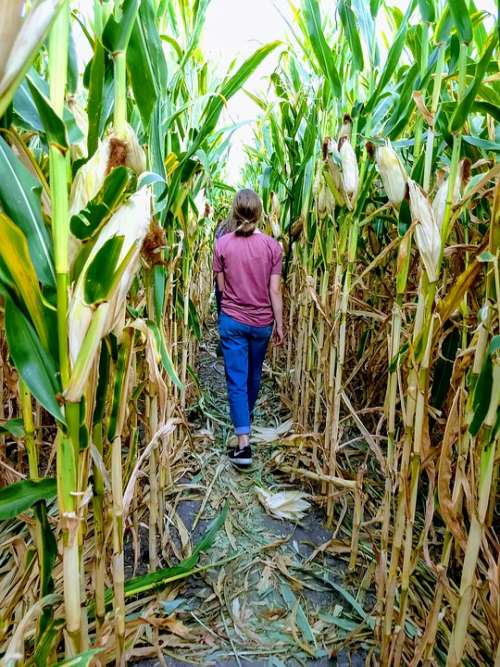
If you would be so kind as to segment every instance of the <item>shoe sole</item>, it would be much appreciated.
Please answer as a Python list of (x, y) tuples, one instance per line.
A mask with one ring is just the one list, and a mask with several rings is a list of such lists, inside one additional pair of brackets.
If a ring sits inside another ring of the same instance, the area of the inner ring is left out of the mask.
[(253, 462), (252, 463), (252, 459), (241, 459), (235, 460), (229, 457), (228, 457), (230, 462), (235, 468), (242, 469), (247, 469), (251, 467)]

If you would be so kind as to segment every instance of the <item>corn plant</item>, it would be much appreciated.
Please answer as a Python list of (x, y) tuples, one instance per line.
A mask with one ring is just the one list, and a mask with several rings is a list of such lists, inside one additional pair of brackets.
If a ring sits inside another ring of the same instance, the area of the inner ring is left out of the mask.
[[(29, 477), (0, 489), (0, 519), (13, 521), (33, 508), (32, 546), (2, 606), (2, 639), (5, 664), (57, 662), (61, 636), (67, 658), (78, 656), (79, 664), (88, 664), (99, 652), (101, 661), (123, 664), (134, 636), (127, 627), (126, 611), (128, 598), (164, 584), (171, 576), (189, 572), (221, 523), (222, 516), (191, 556), (175, 572), (163, 567), (165, 494), (174, 483), (171, 467), (183, 438), (184, 408), (193, 389), (190, 372), (195, 363), (196, 341), (211, 285), (208, 271), (196, 279), (194, 266), (207, 266), (211, 229), (209, 201), (220, 191), (221, 161), (228, 148), (227, 135), (217, 127), (224, 103), (236, 93), (276, 44), (264, 45), (244, 63), (217, 80), (199, 54), (199, 41), (208, 2), (163, 3), (150, 0), (97, 1), (89, 14), (72, 13), (69, 0), (3, 3), (0, 63), (0, 175), (0, 277), (4, 331), (10, 358), (1, 371), (17, 373), (19, 416), (3, 424), (3, 433), (23, 440), (27, 458), (16, 472)], [(150, 575), (126, 582), (124, 545), (127, 526), (136, 529), (148, 500)], [(93, 55), (88, 63), (75, 62), (73, 30), (78, 26), (89, 41)], [(36, 571), (36, 593), (22, 598), (26, 580)], [(139, 495), (138, 476), (144, 466), (149, 474)], [(50, 456), (42, 443), (41, 431), (50, 433)]]
[[(419, 664), (419, 660), (479, 664), (495, 658), (498, 631), (492, 605), (499, 599), (487, 573), (498, 559), (493, 520), (497, 473), (494, 460), (498, 437), (497, 341), (498, 337), (498, 275), (497, 112), (498, 34), (494, 20), (470, 2), (411, 2), (404, 14), (388, 3), (338, 2), (335, 21), (324, 19), (318, 0), (304, 0), (297, 11), (290, 49), (271, 79), (274, 101), (258, 98), (263, 114), (245, 175), (262, 193), (270, 218), (279, 210), (273, 233), (285, 244), (290, 331), (282, 391), (300, 431), (322, 435), (322, 448), (313, 440), (308, 471), (295, 466), (292, 473), (316, 480), (325, 496), (328, 519), (338, 532), (346, 522), (346, 492), (350, 498), (351, 569), (369, 554), (376, 559), (376, 649), (382, 664)], [(418, 583), (422, 574), (438, 592), (425, 597)], [(390, 30), (381, 41), (375, 26), (384, 21)]]

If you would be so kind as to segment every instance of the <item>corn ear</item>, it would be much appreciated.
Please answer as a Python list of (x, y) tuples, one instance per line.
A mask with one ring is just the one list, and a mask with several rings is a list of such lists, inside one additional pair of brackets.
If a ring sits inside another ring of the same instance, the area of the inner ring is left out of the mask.
[[(90, 340), (85, 348), (84, 342), (89, 330), (93, 329), (93, 339), (99, 340), (115, 329), (123, 320), (127, 294), (138, 266), (141, 247), (149, 227), (152, 212), (151, 207), (151, 195), (148, 188), (142, 188), (118, 209), (102, 230), (80, 274), (71, 299), (68, 321), (70, 357), (72, 366), (76, 372), (72, 376), (66, 394), (67, 401), (79, 400), (98, 349)], [(117, 235), (125, 236), (117, 263), (127, 262), (123, 273), (108, 300), (94, 308), (85, 302), (84, 289), (87, 271), (97, 253), (107, 241)], [(83, 349), (85, 359), (79, 357)]]
[(346, 198), (349, 204), (352, 204), (352, 200), (356, 197), (359, 185), (359, 173), (357, 159), (349, 138), (344, 137), (341, 143), (339, 151), (340, 155), (342, 170), (342, 183)]
[(386, 141), (385, 145), (377, 147), (375, 154), (376, 163), (383, 183), (384, 189), (390, 202), (395, 206), (399, 206), (405, 197), (407, 185), (407, 178), (398, 156), (394, 150), (390, 141)]
[(430, 282), (432, 283), (436, 281), (438, 277), (438, 266), (441, 250), (441, 238), (440, 233), (431, 204), (422, 190), (413, 180), (409, 179), (408, 184), (409, 190), (411, 214), (413, 222), (416, 223), (415, 236), (416, 242)]

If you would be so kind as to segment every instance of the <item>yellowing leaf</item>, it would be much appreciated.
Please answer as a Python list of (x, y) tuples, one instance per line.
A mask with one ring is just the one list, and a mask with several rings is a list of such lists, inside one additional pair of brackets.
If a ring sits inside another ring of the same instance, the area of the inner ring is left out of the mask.
[(30, 315), (36, 330), (44, 347), (48, 348), (48, 337), (43, 312), (42, 296), (38, 280), (31, 259), (26, 238), (20, 228), (4, 213), (0, 213), (0, 253), (12, 277), (19, 295), (23, 301)]

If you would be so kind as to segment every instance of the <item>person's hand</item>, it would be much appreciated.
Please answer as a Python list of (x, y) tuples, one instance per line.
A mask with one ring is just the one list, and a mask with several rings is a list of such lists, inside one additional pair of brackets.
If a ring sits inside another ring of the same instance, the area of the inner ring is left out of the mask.
[(275, 327), (273, 333), (273, 343), (276, 347), (280, 347), (283, 346), (285, 337), (284, 335), (283, 326), (281, 325), (275, 325)]

